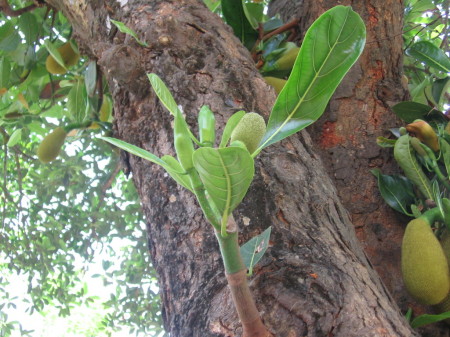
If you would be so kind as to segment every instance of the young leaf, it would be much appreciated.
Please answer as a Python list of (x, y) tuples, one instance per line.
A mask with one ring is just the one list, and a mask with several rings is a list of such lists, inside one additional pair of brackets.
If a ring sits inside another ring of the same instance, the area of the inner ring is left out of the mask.
[(446, 55), (444, 51), (439, 48), (432, 43), (428, 41), (419, 41), (406, 50), (407, 55), (415, 58), (419, 61), (425, 63), (426, 65), (446, 73), (450, 73), (450, 58)]
[(450, 177), (450, 144), (444, 139), (439, 137), (441, 154), (443, 159), (447, 174), (448, 177)]
[(148, 47), (148, 45), (147, 43), (140, 40), (137, 35), (132, 29), (128, 27), (123, 23), (119, 21), (113, 20), (111, 19), (110, 21), (123, 33), (127, 34), (133, 37), (139, 44), (143, 46)]
[(210, 197), (219, 211), (222, 217), (222, 226), (226, 225), (228, 216), (243, 199), (252, 181), (254, 174), (254, 162), (247, 150), (238, 147), (216, 148), (203, 147), (196, 150), (193, 155), (194, 166), (198, 173)]
[(185, 132), (189, 132), (188, 133), (190, 137), (196, 144), (200, 145), (200, 143), (197, 139), (192, 133), (188, 125), (182, 116), (182, 114), (169, 90), (162, 80), (161, 80), (155, 73), (147, 74), (148, 77), (153, 89), (160, 100), (169, 112), (176, 118), (179, 116), (181, 117), (183, 126), (181, 127), (185, 128)]
[(83, 80), (78, 80), (73, 86), (69, 92), (67, 98), (67, 107), (71, 115), (75, 121), (79, 123), (83, 122), (86, 114), (86, 108), (88, 103), (87, 99), (86, 88)]
[(239, 122), (245, 114), (246, 112), (242, 110), (235, 112), (228, 120), (223, 131), (221, 141), (218, 148), (222, 148), (226, 146), (231, 136), (231, 134), (234, 129)]
[(427, 314), (421, 315), (413, 319), (411, 323), (411, 327), (415, 329), (416, 328), (426, 325), (438, 322), (450, 318), (450, 311), (436, 315)]
[(86, 69), (85, 74), (85, 83), (87, 94), (90, 98), (94, 95), (97, 79), (97, 66), (96, 61), (92, 60), (93, 61), (90, 61)]
[(293, 134), (311, 124), (321, 116), (328, 102), (341, 80), (362, 52), (365, 42), (365, 26), (359, 15), (352, 11), (351, 7), (336, 6), (323, 14), (315, 21), (306, 34), (289, 79), (277, 99), (272, 110), (269, 120), (266, 134), (261, 142), (261, 149)]
[(370, 171), (378, 180), (378, 186), (381, 194), (383, 198), (388, 205), (394, 209), (399, 212), (407, 215), (412, 217), (412, 215), (408, 210), (408, 205), (411, 205), (415, 201), (412, 183), (406, 178), (402, 176), (398, 175), (385, 175), (381, 173), (379, 169), (374, 169)]
[(9, 61), (6, 57), (2, 57), (1, 59), (0, 57), (0, 89), (3, 88), (7, 88), (9, 87), (9, 83), (11, 71), (11, 65)]
[(179, 162), (172, 156), (168, 155), (164, 155), (161, 159), (163, 161), (170, 167), (169, 171), (166, 167), (166, 170), (171, 177), (179, 184), (192, 192), (193, 192), (190, 179), (186, 173), (181, 173), (179, 172), (184, 172), (184, 170)]
[(436, 79), (433, 83), (431, 91), (432, 93), (433, 98), (438, 105), (441, 101), (450, 86), (450, 76), (448, 76), (442, 79)]
[(251, 49), (254, 45), (257, 39), (258, 34), (249, 21), (245, 13), (243, 0), (222, 0), (221, 4), (222, 8), (222, 12), (225, 20), (232, 28), (234, 33), (246, 47), (247, 49)]
[(425, 198), (433, 200), (433, 195), (430, 181), (424, 173), (416, 157), (413, 149), (410, 143), (409, 138), (410, 136), (406, 134), (400, 137), (397, 141), (394, 147), (394, 157), (401, 168), (404, 172), (406, 177), (412, 181), (421, 192)]
[(7, 143), (8, 148), (9, 147), (13, 147), (14, 146), (20, 141), (22, 133), (22, 128), (15, 130), (10, 137)]
[(257, 264), (264, 254), (268, 247), (271, 230), (271, 225), (263, 232), (259, 236), (254, 237), (240, 247), (240, 250), (244, 264), (248, 270), (248, 276), (251, 276), (253, 271), (253, 267)]
[(181, 174), (179, 175), (185, 174), (184, 170), (178, 170), (172, 163), (170, 164), (151, 153), (143, 149), (131, 144), (121, 140), (109, 137), (99, 137), (102, 139), (121, 149), (126, 151), (134, 155), (159, 165), (161, 166), (172, 175), (173, 174)]

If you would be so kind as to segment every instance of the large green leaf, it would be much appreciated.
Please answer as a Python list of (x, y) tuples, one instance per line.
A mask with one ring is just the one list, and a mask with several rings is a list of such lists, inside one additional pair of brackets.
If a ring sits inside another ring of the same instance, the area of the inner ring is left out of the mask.
[(378, 181), (378, 185), (381, 195), (388, 205), (397, 211), (405, 214), (411, 216), (411, 213), (408, 211), (409, 205), (413, 204), (415, 200), (413, 189), (413, 186), (410, 180), (409, 180), (403, 176), (397, 175), (385, 175), (381, 173), (379, 169), (374, 169), (370, 172), (377, 177)]
[(232, 27), (234, 33), (246, 47), (247, 49), (251, 49), (254, 45), (257, 39), (258, 35), (256, 31), (252, 26), (247, 17), (244, 9), (244, 5), (242, 0), (222, 0), (222, 11), (224, 18), (228, 25)]
[(450, 72), (450, 58), (446, 55), (444, 51), (439, 48), (432, 43), (428, 41), (419, 41), (406, 50), (406, 53), (419, 61), (424, 63), (429, 66), (438, 70), (448, 73)]
[(427, 105), (415, 102), (409, 101), (405, 101), (397, 104), (392, 107), (395, 114), (401, 119), (407, 123), (411, 123), (418, 119), (423, 119), (429, 121), (443, 122), (446, 120), (442, 113)]
[(362, 52), (365, 42), (365, 25), (359, 16), (350, 7), (336, 6), (323, 14), (315, 21), (306, 34), (291, 74), (284, 88), (279, 95), (272, 110), (269, 120), (266, 134), (261, 142), (261, 149), (293, 134), (311, 124), (321, 116), (328, 102), (341, 80)]
[(67, 107), (71, 116), (73, 120), (79, 123), (83, 122), (86, 116), (86, 109), (88, 104), (85, 84), (83, 80), (78, 80), (72, 87), (68, 94), (67, 99)]
[(254, 174), (254, 162), (247, 150), (239, 147), (215, 148), (204, 147), (196, 150), (193, 156), (194, 166), (198, 173), (208, 193), (214, 204), (222, 216), (222, 225), (226, 224), (229, 215), (233, 210), (243, 199), (252, 181)]

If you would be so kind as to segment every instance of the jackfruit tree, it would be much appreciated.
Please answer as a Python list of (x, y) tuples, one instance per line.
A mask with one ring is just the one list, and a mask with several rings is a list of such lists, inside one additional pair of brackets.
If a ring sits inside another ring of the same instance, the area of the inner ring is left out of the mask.
[[(186, 124), (204, 145), (214, 146), (214, 140), (221, 135), (230, 116), (240, 111), (255, 112), (267, 121), (277, 95), (262, 76), (287, 81), (292, 68), (283, 66), (299, 48), (311, 23), (338, 2), (271, 1), (117, 1), (96, 2), (48, 0), (30, 3), (3, 0), (0, 30), (0, 82), (3, 149), (1, 250), (5, 256), (2, 271), (26, 275), (32, 311), (56, 306), (66, 316), (77, 302), (96, 303), (97, 299), (81, 286), (83, 270), (71, 261), (76, 257), (86, 261), (98, 259), (102, 246), (109, 254), (102, 264), (105, 271), (98, 275), (106, 284), (119, 279), (118, 289), (105, 304), (109, 309), (95, 334), (108, 333), (124, 324), (141, 334), (164, 329), (172, 336), (241, 336), (242, 326), (232, 302), (215, 237), (182, 172), (200, 160), (186, 157), (175, 159), (177, 150), (189, 146), (185, 139), (173, 145), (174, 127)], [(376, 146), (376, 137), (389, 135), (389, 128), (401, 125), (389, 108), (408, 96), (402, 67), (404, 43), (447, 33), (441, 1), (408, 1), (404, 6), (396, 1), (341, 1), (338, 5), (348, 5), (363, 18), (367, 31), (366, 49), (339, 86), (332, 99), (319, 120), (305, 130), (275, 143), (278, 135), (261, 130), (262, 137), (246, 138), (246, 126), (229, 135), (242, 151), (253, 152), (261, 142), (274, 142), (259, 153), (254, 166), (255, 178), (241, 204), (232, 212), (240, 232), (239, 245), (251, 240), (272, 226), (268, 248), (248, 278), (257, 308), (268, 331), (275, 336), (355, 336), (374, 335), (417, 336), (403, 316), (411, 306), (418, 315), (428, 310), (406, 292), (401, 273), (401, 241), (407, 221), (384, 204), (370, 169), (398, 170), (391, 152)], [(99, 136), (119, 139), (151, 153), (173, 169), (171, 174), (141, 158), (139, 150), (132, 154), (107, 145)], [(161, 78), (175, 100), (166, 107), (147, 78), (151, 72)], [(411, 89), (421, 93), (429, 82), (408, 71)], [(323, 47), (338, 34), (332, 19), (327, 34), (320, 36)], [(111, 244), (117, 237), (131, 241), (120, 255)], [(300, 96), (286, 85), (277, 89), (280, 97)], [(421, 335), (435, 335), (444, 326), (438, 324), (420, 331)], [(317, 100), (330, 83), (326, 83), (303, 103)], [(313, 64), (309, 69), (319, 79), (328, 75)], [(156, 278), (160, 289), (161, 311), (154, 293)], [(135, 190), (119, 171), (132, 176)], [(166, 111), (180, 109), (179, 121)], [(421, 66), (411, 62), (409, 70), (419, 71)], [(5, 327), (18, 327), (5, 318)], [(138, 212), (137, 195), (143, 211)], [(426, 28), (415, 27), (420, 20)]]

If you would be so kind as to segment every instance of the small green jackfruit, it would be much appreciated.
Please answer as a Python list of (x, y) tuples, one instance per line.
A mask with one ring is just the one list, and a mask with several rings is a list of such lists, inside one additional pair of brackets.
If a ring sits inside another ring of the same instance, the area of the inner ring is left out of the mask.
[(276, 61), (274, 67), (279, 70), (290, 70), (293, 66), (294, 64), (300, 49), (299, 47), (295, 47), (288, 50)]
[(49, 73), (54, 74), (64, 74), (68, 71), (65, 69), (74, 65), (78, 62), (80, 55), (74, 50), (69, 42), (67, 42), (58, 49), (59, 54), (60, 52), (61, 57), (65, 64), (66, 68), (62, 67), (55, 59), (52, 55), (49, 55), (46, 60), (46, 67)]
[(243, 142), (246, 146), (251, 155), (257, 148), (260, 142), (266, 131), (266, 125), (264, 120), (262, 116), (253, 112), (249, 113), (245, 114), (236, 126), (231, 134), (230, 143), (232, 143), (235, 141), (239, 141)]
[(59, 153), (67, 135), (66, 131), (62, 127), (58, 127), (55, 129), (43, 139), (37, 150), (37, 154), (39, 159), (42, 163), (48, 163), (56, 159)]
[(420, 303), (427, 305), (434, 305), (443, 301), (449, 292), (450, 287), (449, 270), (448, 263), (443, 250), (438, 240), (434, 234), (430, 226), (424, 219), (419, 218), (411, 221), (407, 225), (403, 239), (402, 246), (401, 266), (403, 278), (406, 288), (411, 295)]
[(279, 94), (283, 88), (287, 81), (287, 80), (282, 79), (268, 76), (269, 77), (264, 77), (264, 81), (265, 80), (267, 84), (271, 85), (275, 90), (277, 94)]

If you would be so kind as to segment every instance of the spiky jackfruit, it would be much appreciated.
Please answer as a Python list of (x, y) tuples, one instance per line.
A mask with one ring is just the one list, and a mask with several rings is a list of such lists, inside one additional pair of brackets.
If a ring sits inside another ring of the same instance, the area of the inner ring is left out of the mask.
[(419, 302), (426, 305), (434, 305), (443, 301), (449, 292), (450, 287), (449, 272), (449, 267), (443, 250), (438, 240), (434, 234), (429, 224), (422, 217), (409, 222), (406, 228), (402, 244), (402, 249), (401, 266), (404, 283), (409, 293)]
[(48, 163), (56, 159), (59, 153), (67, 135), (66, 131), (62, 127), (58, 127), (55, 129), (43, 139), (37, 150), (37, 154), (39, 159), (42, 163)]
[(246, 146), (250, 154), (254, 152), (257, 148), (261, 140), (265, 133), (266, 129), (266, 125), (264, 120), (262, 116), (256, 113), (252, 112), (244, 115), (235, 128), (231, 134), (230, 143), (232, 143), (235, 141), (239, 141), (243, 142)]
[(65, 67), (59, 64), (52, 55), (49, 55), (46, 60), (46, 67), (48, 72), (52, 74), (64, 74), (68, 71), (65, 69), (74, 65), (78, 62), (79, 58), (79, 54), (74, 50), (69, 42), (68, 42), (58, 48), (58, 52), (59, 52), (64, 62)]

